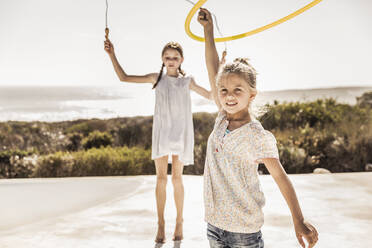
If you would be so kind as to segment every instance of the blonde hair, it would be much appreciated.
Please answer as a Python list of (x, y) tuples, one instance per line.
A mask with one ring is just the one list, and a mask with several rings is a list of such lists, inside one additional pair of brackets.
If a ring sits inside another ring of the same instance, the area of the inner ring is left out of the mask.
[[(242, 57), (234, 59), (232, 63), (228, 63), (220, 67), (219, 71), (216, 77), (216, 83), (218, 88), (219, 84), (222, 77), (232, 73), (239, 76), (240, 77), (248, 84), (250, 89), (252, 93), (257, 94), (256, 83), (256, 77), (257, 73), (253, 66), (248, 62), (250, 60), (247, 58), (240, 58)], [(253, 109), (250, 103), (249, 106), (249, 112), (254, 119), (257, 115), (256, 110), (253, 110)]]
[(232, 73), (233, 73), (239, 76), (246, 81), (251, 89), (256, 90), (256, 77), (257, 73), (253, 66), (248, 63), (249, 59), (247, 58), (236, 58), (232, 63), (228, 63), (221, 67), (216, 77), (216, 82), (218, 87), (219, 83), (219, 82), (222, 76)]

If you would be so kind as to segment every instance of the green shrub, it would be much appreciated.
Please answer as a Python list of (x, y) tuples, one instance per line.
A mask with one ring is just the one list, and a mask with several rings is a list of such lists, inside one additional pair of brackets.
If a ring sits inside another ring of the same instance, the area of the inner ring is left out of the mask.
[(357, 97), (357, 105), (363, 108), (367, 107), (372, 108), (372, 91), (368, 92), (365, 92), (361, 97)]
[(122, 146), (126, 146), (130, 147), (138, 145), (141, 145), (141, 141), (145, 138), (144, 137), (141, 126), (139, 125), (135, 125), (130, 127), (126, 125), (121, 127), (120, 127), (118, 131), (119, 140), (119, 144)]
[(37, 165), (32, 176), (35, 177), (64, 177), (71, 176), (72, 169), (73, 163), (73, 157), (68, 153), (58, 152), (53, 154), (47, 155), (42, 157), (38, 160)]
[(34, 164), (24, 159), (27, 156), (29, 156), (33, 153), (31, 152), (16, 150), (12, 150), (10, 151), (4, 151), (0, 152), (0, 178), (26, 178), (30, 176), (31, 175), (34, 168)]
[(69, 142), (66, 146), (66, 149), (69, 151), (77, 151), (81, 147), (81, 143), (83, 138), (83, 135), (79, 133), (73, 133), (68, 135)]
[(39, 161), (33, 174), (34, 177), (54, 177), (67, 176), (71, 177), (80, 176), (109, 176), (128, 175), (151, 174), (155, 174), (155, 169), (153, 161), (151, 159), (151, 151), (140, 148), (132, 148), (124, 147), (118, 148), (106, 147), (104, 148), (93, 148), (86, 151), (81, 151), (70, 153), (62, 153), (60, 152), (42, 157)]
[(82, 142), (83, 147), (87, 150), (93, 148), (98, 148), (102, 147), (111, 146), (113, 142), (113, 139), (110, 133), (104, 132), (95, 131), (91, 133), (90, 133), (88, 137), (84, 138)]
[(152, 118), (137, 117), (139, 119), (134, 119), (128, 120), (126, 124), (121, 125), (117, 132), (119, 146), (125, 146), (132, 147), (136, 146), (145, 148), (146, 149), (151, 149), (152, 126)]
[(296, 129), (300, 127), (304, 128), (308, 125), (310, 127), (324, 128), (328, 125), (337, 125), (340, 121), (344, 121), (346, 117), (349, 121), (365, 121), (369, 118), (368, 113), (369, 111), (358, 106), (353, 106), (346, 104), (337, 103), (334, 99), (326, 99), (324, 100), (316, 100), (318, 101), (304, 103), (300, 102), (293, 102), (274, 105), (267, 105), (266, 107), (268, 111), (259, 118), (264, 127), (269, 130), (276, 129), (284, 130), (289, 129)]
[(80, 123), (75, 124), (67, 128), (66, 132), (67, 134), (76, 133), (80, 133), (84, 135), (84, 136), (88, 136), (91, 132), (96, 131), (102, 131), (100, 132), (106, 131), (106, 124), (104, 120), (87, 120)]

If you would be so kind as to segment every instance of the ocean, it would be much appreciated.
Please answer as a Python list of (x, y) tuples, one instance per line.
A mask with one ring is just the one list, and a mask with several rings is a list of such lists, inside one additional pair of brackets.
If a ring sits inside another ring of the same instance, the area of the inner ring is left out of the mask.
[[(69, 120), (98, 118), (103, 119), (121, 117), (144, 116), (153, 115), (154, 109), (155, 95), (150, 86), (137, 85), (133, 86), (122, 85), (113, 87), (50, 87), (34, 86), (20, 87), (0, 86), (0, 121), (40, 121), (53, 122)], [(372, 91), (372, 86), (370, 87), (349, 87), (314, 89), (286, 90), (278, 91), (267, 91), (259, 92), (255, 100), (255, 106), (259, 107), (269, 103), (273, 103), (275, 99), (280, 102), (301, 101), (312, 101), (316, 99), (330, 98), (331, 97), (342, 103), (355, 104), (357, 98), (367, 91)], [(192, 105), (193, 112), (216, 112), (217, 109), (213, 102), (204, 99), (192, 92)]]

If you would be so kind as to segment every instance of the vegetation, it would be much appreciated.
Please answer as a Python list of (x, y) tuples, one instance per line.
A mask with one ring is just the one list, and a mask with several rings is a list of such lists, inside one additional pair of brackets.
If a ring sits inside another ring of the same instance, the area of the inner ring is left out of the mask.
[(86, 151), (87, 150), (93, 148), (99, 148), (109, 146), (111, 146), (113, 142), (113, 139), (111, 135), (105, 132), (95, 131), (94, 131), (87, 136), (89, 137), (84, 138), (82, 141), (82, 145)]
[[(10, 122), (0, 123), (0, 178), (31, 177), (99, 176), (124, 175), (155, 174), (155, 170), (151, 155), (152, 117), (136, 117), (132, 118), (118, 118), (106, 120), (82, 120), (53, 123), (35, 122)], [(314, 169), (319, 167), (328, 169), (332, 172), (354, 172), (363, 171), (366, 164), (372, 162), (372, 92), (368, 92), (357, 98), (357, 105), (340, 104), (333, 99), (318, 100), (313, 102), (302, 102), (276, 103), (266, 106), (266, 112), (259, 119), (263, 126), (274, 134), (277, 140), (281, 162), (288, 173), (311, 173)], [(203, 174), (208, 136), (212, 131), (216, 114), (202, 113), (195, 113), (194, 118), (195, 142), (195, 165), (185, 167), (185, 174), (192, 174), (199, 175)], [(263, 172), (268, 173), (263, 165), (258, 168)]]
[(131, 148), (125, 147), (120, 147), (114, 148), (110, 147), (99, 148), (93, 148), (86, 151), (71, 152), (59, 152), (41, 157), (38, 161), (38, 163), (33, 172), (32, 177), (63, 177), (94, 176), (134, 175), (145, 174), (155, 174), (155, 169), (151, 157), (150, 151), (135, 147)]

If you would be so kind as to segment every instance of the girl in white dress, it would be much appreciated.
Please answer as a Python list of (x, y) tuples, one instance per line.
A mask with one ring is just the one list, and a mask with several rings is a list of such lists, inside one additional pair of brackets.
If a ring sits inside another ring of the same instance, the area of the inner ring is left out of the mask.
[[(166, 44), (161, 53), (163, 63), (159, 73), (152, 73), (140, 76), (126, 74), (120, 65), (115, 55), (114, 48), (110, 40), (105, 40), (105, 50), (109, 55), (120, 81), (136, 83), (152, 83), (156, 96), (155, 109), (153, 122), (152, 145), (152, 158), (155, 162), (157, 178), (156, 191), (156, 196), (158, 219), (158, 229), (155, 241), (157, 243), (165, 243), (165, 231), (164, 210), (166, 198), (167, 170), (168, 162), (172, 162), (172, 181), (174, 188), (174, 195), (177, 212), (176, 225), (173, 240), (183, 240), (183, 235), (182, 227), (183, 217), (184, 188), (182, 180), (183, 166), (193, 164), (194, 134), (191, 107), (190, 90), (194, 91), (200, 95), (208, 99), (212, 99), (211, 92), (196, 84), (193, 78), (185, 75), (184, 71), (180, 68), (184, 59), (182, 47), (177, 42), (170, 42)], [(165, 66), (166, 72), (162, 73)]]

